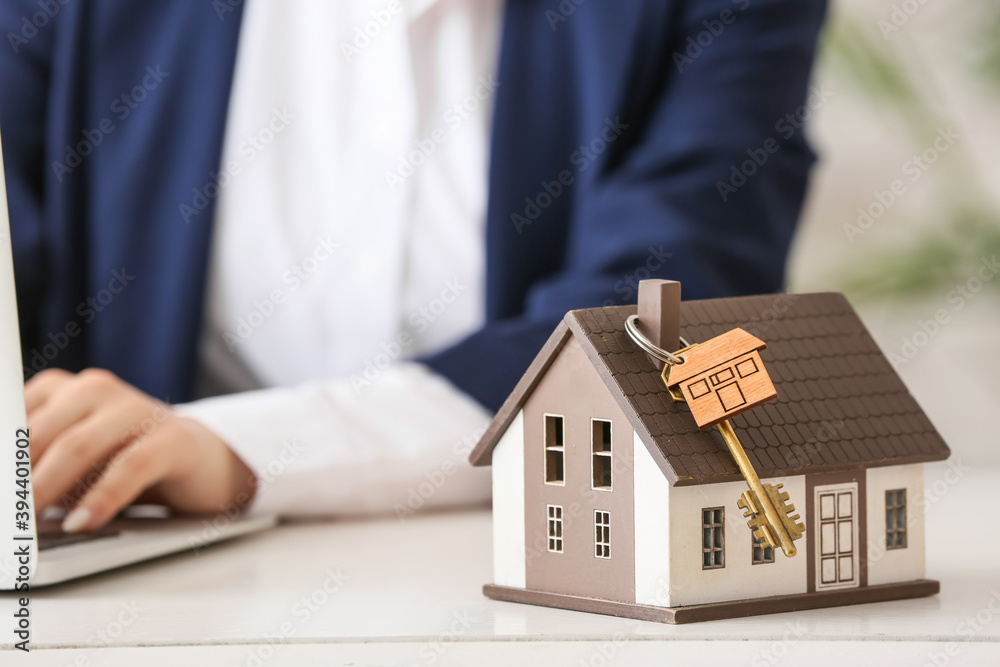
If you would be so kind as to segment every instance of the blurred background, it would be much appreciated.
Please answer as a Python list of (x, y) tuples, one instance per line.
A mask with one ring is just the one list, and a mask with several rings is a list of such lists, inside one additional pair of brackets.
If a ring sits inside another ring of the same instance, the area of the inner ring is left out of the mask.
[(1000, 140), (1000, 3), (948, 0), (836, 0), (832, 3), (816, 71), (808, 132), (820, 157), (792, 254), (788, 290), (795, 292), (838, 290), (846, 294), (917, 399), (963, 465), (1000, 465), (1000, 440), (994, 420), (1000, 402), (1000, 180), (996, 154)]

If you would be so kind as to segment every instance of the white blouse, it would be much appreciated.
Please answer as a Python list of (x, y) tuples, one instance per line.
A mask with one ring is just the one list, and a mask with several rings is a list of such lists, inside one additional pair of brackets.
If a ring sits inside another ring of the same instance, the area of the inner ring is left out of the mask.
[(246, 4), (225, 138), (200, 351), (200, 393), (220, 396), (178, 406), (178, 413), (200, 420), (218, 434), (259, 476), (253, 511), (290, 515), (345, 514), (394, 511), (399, 514), (439, 505), (485, 501), (490, 493), (488, 471), (470, 469), (465, 458), (491, 417), (483, 408), (426, 367), (407, 360), (452, 345), (482, 325), (484, 308), (484, 234), (490, 123), (501, 12), (500, 0), (251, 0)]

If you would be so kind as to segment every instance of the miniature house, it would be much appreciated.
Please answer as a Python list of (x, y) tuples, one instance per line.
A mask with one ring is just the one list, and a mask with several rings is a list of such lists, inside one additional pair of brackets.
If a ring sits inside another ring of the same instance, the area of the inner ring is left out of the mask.
[[(948, 457), (947, 447), (842, 295), (833, 293), (717, 299), (682, 303), (666, 281), (644, 281), (640, 289), (639, 326), (664, 349), (677, 350), (678, 334), (690, 342), (704, 342), (738, 327), (750, 334), (729, 365), (706, 376), (708, 392), (696, 397), (685, 390), (689, 404), (674, 402), (660, 377), (660, 364), (636, 346), (626, 333), (625, 320), (636, 311), (635, 305), (569, 311), (526, 372), (469, 458), (474, 465), (493, 465), (494, 582), (483, 590), (491, 598), (675, 623), (931, 595), (939, 590), (938, 582), (924, 579), (923, 463)], [(750, 362), (766, 365), (779, 398), (730, 419), (758, 475), (788, 491), (807, 528), (794, 558), (756, 542), (736, 502), (747, 487), (716, 428), (700, 431), (692, 415), (696, 400), (713, 396), (717, 403), (733, 402), (734, 392), (721, 395), (719, 389), (737, 381), (745, 399), (758, 390), (741, 384), (754, 378)], [(680, 381), (688, 390), (700, 377)], [(767, 342), (764, 351), (749, 338)]]

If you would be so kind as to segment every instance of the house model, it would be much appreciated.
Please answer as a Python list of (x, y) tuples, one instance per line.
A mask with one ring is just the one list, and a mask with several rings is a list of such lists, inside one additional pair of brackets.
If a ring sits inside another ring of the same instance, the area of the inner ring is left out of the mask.
[[(469, 457), (474, 465), (493, 465), (494, 583), (483, 588), (490, 598), (675, 623), (933, 595), (940, 584), (924, 578), (923, 463), (948, 458), (949, 450), (843, 296), (835, 293), (747, 297), (681, 302), (678, 283), (644, 280), (639, 289), (638, 324), (648, 340), (668, 351), (679, 350), (679, 339), (702, 343), (740, 327), (747, 334), (732, 363), (680, 383), (688, 403), (674, 401), (661, 378), (662, 365), (637, 346), (625, 330), (636, 305), (570, 311), (550, 337)], [(707, 397), (724, 406), (756, 394), (754, 369), (764, 363), (779, 397), (729, 419), (758, 476), (788, 491), (806, 527), (795, 557), (756, 541), (737, 502), (747, 486), (717, 429), (700, 430), (691, 411)]]

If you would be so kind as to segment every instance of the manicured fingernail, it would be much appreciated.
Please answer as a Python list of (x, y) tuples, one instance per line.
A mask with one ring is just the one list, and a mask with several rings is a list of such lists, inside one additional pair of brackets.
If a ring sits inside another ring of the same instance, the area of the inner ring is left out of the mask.
[(84, 507), (78, 507), (70, 512), (65, 518), (61, 526), (62, 530), (67, 533), (76, 533), (81, 531), (89, 522), (92, 516), (90, 510)]

